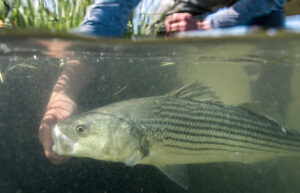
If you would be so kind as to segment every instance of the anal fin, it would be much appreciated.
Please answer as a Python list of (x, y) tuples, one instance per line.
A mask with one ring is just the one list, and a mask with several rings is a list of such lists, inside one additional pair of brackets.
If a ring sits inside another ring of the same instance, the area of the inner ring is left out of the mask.
[(186, 165), (167, 165), (163, 166), (157, 166), (159, 170), (163, 172), (167, 177), (182, 187), (187, 190), (189, 186), (189, 182)]

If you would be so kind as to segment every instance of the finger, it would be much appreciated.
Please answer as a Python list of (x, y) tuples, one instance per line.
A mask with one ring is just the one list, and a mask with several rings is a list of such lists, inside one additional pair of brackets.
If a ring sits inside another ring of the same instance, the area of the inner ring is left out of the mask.
[(172, 33), (176, 32), (180, 32), (190, 30), (191, 27), (192, 29), (191, 25), (192, 26), (191, 24), (184, 21), (182, 21), (180, 22), (171, 24), (170, 27), (170, 32)]
[(68, 162), (69, 157), (65, 156), (61, 156), (52, 151), (53, 141), (51, 137), (51, 127), (50, 130), (44, 128), (42, 133), (40, 133), (40, 140), (43, 146), (46, 158), (50, 159), (53, 164), (61, 164), (66, 162), (67, 160)]
[(193, 18), (191, 14), (187, 13), (176, 13), (174, 14), (173, 14), (167, 17), (165, 21), (165, 25), (166, 29), (167, 32), (171, 32), (171, 26), (173, 23), (177, 23), (182, 21), (186, 21), (193, 20)]
[[(47, 107), (47, 111), (44, 117), (44, 119), (54, 120), (56, 121), (60, 121), (64, 120), (73, 114), (76, 113), (77, 109), (77, 107), (75, 103), (73, 101), (65, 99), (59, 99), (61, 100), (51, 101), (51, 105), (50, 105)], [(54, 125), (56, 123), (55, 121)]]
[(45, 152), (45, 156), (49, 159), (50, 159), (52, 163), (57, 165), (60, 164), (65, 163), (67, 160), (68, 162), (69, 157), (65, 156), (61, 156), (52, 151), (53, 141), (51, 135), (51, 131), (52, 127), (56, 122), (55, 118), (52, 116), (47, 115), (43, 120), (42, 119), (41, 125), (39, 128), (39, 139), (42, 144), (43, 147)]
[(39, 139), (42, 144), (46, 143), (45, 142), (45, 141), (49, 141), (49, 135), (51, 134), (50, 130), (51, 132), (51, 126), (55, 124), (56, 123), (56, 119), (54, 117), (50, 116), (45, 116), (45, 117), (41, 122), (39, 129)]
[(171, 18), (173, 16), (168, 16), (166, 19), (164, 24), (167, 32), (168, 34), (170, 32)]
[(68, 160), (71, 158), (67, 156), (61, 156), (57, 154), (51, 150), (49, 151), (50, 150), (45, 150), (45, 154), (48, 159), (50, 159), (50, 160), (53, 164), (58, 165), (68, 162)]
[(169, 16), (166, 18), (166, 22), (167, 24), (171, 24), (177, 22), (179, 22), (185, 20), (189, 20), (193, 19), (192, 15), (188, 13), (177, 13), (173, 14)]

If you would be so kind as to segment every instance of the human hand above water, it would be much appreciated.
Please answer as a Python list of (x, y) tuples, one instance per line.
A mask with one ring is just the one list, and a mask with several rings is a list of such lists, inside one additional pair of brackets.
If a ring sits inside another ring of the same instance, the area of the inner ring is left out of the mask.
[(57, 122), (62, 121), (66, 119), (76, 112), (77, 107), (76, 106), (75, 102), (67, 95), (59, 92), (53, 91), (52, 93), (44, 115), (39, 128), (39, 139), (43, 146), (45, 154), (48, 159), (50, 159), (53, 164), (61, 164), (65, 162), (70, 158), (66, 156), (61, 156), (52, 151), (53, 142), (51, 134), (51, 131), (53, 127)]
[(165, 21), (165, 25), (167, 33), (172, 34), (176, 32), (180, 32), (192, 30), (207, 30), (212, 28), (212, 27), (209, 21), (204, 21), (202, 22), (198, 20), (194, 19), (192, 15), (188, 13), (176, 13), (167, 17)]

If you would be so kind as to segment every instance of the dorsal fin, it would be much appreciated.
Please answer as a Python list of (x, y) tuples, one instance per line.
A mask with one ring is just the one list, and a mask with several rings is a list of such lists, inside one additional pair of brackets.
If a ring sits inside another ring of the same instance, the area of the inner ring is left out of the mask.
[(184, 86), (174, 90), (167, 94), (168, 97), (173, 97), (183, 99), (191, 100), (196, 101), (207, 102), (222, 103), (218, 100), (220, 99), (215, 95), (215, 92), (210, 89), (212, 88), (203, 85), (197, 81), (194, 81)]
[(253, 102), (251, 103), (244, 103), (239, 105), (240, 108), (247, 110), (247, 111), (260, 116), (271, 121), (276, 124), (280, 126), (284, 125), (283, 124), (283, 122), (279, 120), (278, 119), (278, 118), (269, 114), (262, 106), (259, 102)]

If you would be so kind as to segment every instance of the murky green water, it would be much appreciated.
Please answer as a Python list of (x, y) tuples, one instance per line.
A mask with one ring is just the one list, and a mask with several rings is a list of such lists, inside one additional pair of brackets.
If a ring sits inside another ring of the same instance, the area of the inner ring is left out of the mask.
[(38, 140), (38, 127), (45, 110), (53, 86), (70, 59), (77, 60), (91, 68), (94, 75), (86, 86), (82, 89), (76, 100), (80, 111), (84, 111), (117, 101), (132, 98), (166, 94), (173, 89), (195, 80), (211, 87), (223, 102), (230, 104), (255, 103), (256, 108), (287, 127), (300, 128), (300, 91), (298, 83), (300, 82), (300, 35), (283, 33), (273, 36), (262, 34), (244, 37), (154, 41), (136, 42), (112, 40), (81, 40), (69, 38), (39, 38), (32, 36), (0, 36), (0, 192), (47, 193), (94, 193), (143, 192), (147, 193), (188, 192), (211, 193), (300, 193), (298, 167), (300, 163), (296, 160), (280, 159), (273, 163), (247, 164), (223, 163), (194, 165), (189, 167), (190, 189), (185, 191), (168, 179), (154, 167), (146, 166), (127, 167), (123, 164), (102, 162), (88, 159), (73, 159), (66, 164), (59, 166), (52, 165), (44, 156), (42, 147)]

